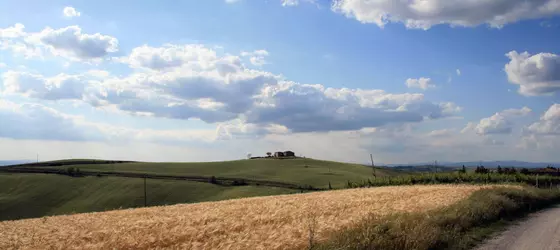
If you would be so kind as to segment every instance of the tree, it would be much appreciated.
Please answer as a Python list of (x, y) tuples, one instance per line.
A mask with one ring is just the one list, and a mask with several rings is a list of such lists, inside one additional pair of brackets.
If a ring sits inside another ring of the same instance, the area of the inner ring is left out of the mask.
[(269, 157), (271, 157), (272, 153), (271, 152), (267, 152), (266, 155)]
[(460, 173), (466, 173), (466, 169), (465, 165), (463, 165), (461, 171), (460, 169)]
[(500, 167), (502, 166), (498, 166), (497, 171), (498, 174), (503, 174), (504, 172), (502, 168)]
[(520, 172), (522, 174), (527, 175), (531, 172), (528, 171), (530, 170), (526, 168), (522, 168)]
[(217, 180), (216, 180), (215, 176), (211, 176), (210, 180), (208, 181), (212, 184), (217, 184)]
[(487, 169), (483, 166), (478, 166), (475, 171), (475, 173), (482, 174), (489, 173), (489, 170)]

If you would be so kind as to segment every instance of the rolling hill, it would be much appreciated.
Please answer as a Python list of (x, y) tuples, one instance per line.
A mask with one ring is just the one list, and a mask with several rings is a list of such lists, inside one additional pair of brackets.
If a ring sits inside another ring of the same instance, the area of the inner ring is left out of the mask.
[[(111, 162), (99, 160), (68, 160), (27, 164), (9, 167), (10, 171), (22, 168), (44, 170), (56, 170), (65, 171), (69, 168), (78, 168), (82, 171), (91, 171), (93, 176), (83, 177), (71, 177), (66, 175), (17, 173), (0, 170), (0, 220), (27, 218), (61, 214), (103, 211), (121, 208), (139, 207), (144, 205), (143, 178), (138, 178), (105, 176), (97, 177), (95, 173), (105, 172), (116, 173), (138, 173), (150, 175), (189, 176), (201, 176), (203, 181), (147, 179), (147, 206), (221, 200), (244, 197), (294, 193), (302, 192), (296, 188), (285, 188), (281, 185), (271, 186), (255, 184), (235, 186), (208, 182), (212, 176), (218, 178), (237, 178), (284, 183), (299, 186), (311, 185), (318, 188), (328, 189), (330, 183), (333, 188), (344, 187), (348, 181), (361, 181), (372, 177), (372, 169), (361, 165), (306, 159), (255, 159), (224, 162), (192, 163), (154, 163), (132, 162)], [(376, 172), (377, 176), (391, 176), (401, 174), (401, 172), (377, 167)]]
[[(89, 177), (75, 178), (57, 175), (35, 174), (12, 174), (0, 173), (0, 220), (10, 220), (45, 216), (111, 210), (125, 208), (144, 207), (144, 180), (137, 178), (99, 177)], [(205, 201), (212, 201), (255, 196), (295, 193), (297, 190), (272, 187), (242, 186), (234, 187), (187, 181), (159, 180), (148, 179), (146, 183), (147, 205), (152, 206), (182, 203), (193, 203)]]
[[(328, 187), (330, 181), (332, 187), (343, 187), (349, 181), (361, 181), (372, 177), (372, 168), (362, 165), (300, 158), (290, 159), (261, 159), (215, 162), (191, 163), (161, 163), (139, 162), (110, 163), (106, 164), (98, 160), (88, 164), (85, 160), (67, 161), (58, 161), (39, 164), (27, 164), (22, 166), (30, 167), (65, 170), (69, 167), (79, 167), (81, 171), (159, 174), (182, 176), (186, 175), (193, 176), (242, 178), (269, 181), (276, 181), (323, 188)], [(403, 172), (390, 169), (377, 167), (376, 172), (377, 177), (402, 175)], [(73, 163), (80, 162), (79, 166)]]

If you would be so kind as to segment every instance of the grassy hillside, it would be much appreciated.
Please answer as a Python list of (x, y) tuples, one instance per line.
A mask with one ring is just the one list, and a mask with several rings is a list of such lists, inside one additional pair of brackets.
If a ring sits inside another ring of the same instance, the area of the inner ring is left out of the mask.
[[(74, 178), (65, 176), (36, 174), (0, 174), (0, 220), (36, 217), (51, 215), (111, 210), (121, 208), (140, 207), (144, 205), (143, 179), (110, 177), (94, 177)], [(226, 187), (210, 184), (186, 181), (154, 180), (147, 180), (147, 201), (149, 206), (169, 204), (203, 202), (253, 196), (258, 196), (293, 193), (293, 190), (269, 187), (241, 186), (237, 187)]]
[[(191, 163), (142, 163), (138, 162), (132, 163), (102, 164), (77, 165), (83, 171), (107, 171), (145, 173), (175, 175), (193, 175), (242, 178), (285, 182), (304, 185), (311, 185), (315, 187), (328, 187), (329, 181), (333, 187), (343, 187), (349, 181), (358, 182), (372, 178), (372, 169), (363, 165), (342, 163), (336, 162), (297, 158), (298, 159), (260, 159), (217, 162)], [(384, 168), (377, 168), (376, 171), (377, 176), (392, 176), (403, 174), (403, 172)], [(49, 168), (66, 169), (69, 165), (62, 166), (48, 167)]]

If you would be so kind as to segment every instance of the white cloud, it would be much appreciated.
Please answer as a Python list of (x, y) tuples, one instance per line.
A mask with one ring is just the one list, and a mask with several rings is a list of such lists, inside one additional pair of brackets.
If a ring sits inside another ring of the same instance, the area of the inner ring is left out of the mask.
[(215, 51), (204, 46), (196, 44), (179, 46), (179, 45), (166, 44), (162, 47), (151, 47), (146, 45), (134, 48), (129, 56), (120, 59), (122, 62), (127, 63), (132, 67), (139, 68), (145, 68), (155, 70), (166, 70), (181, 67), (188, 67), (198, 71), (204, 70), (206, 68), (211, 68), (218, 64), (217, 60), (218, 58)]
[(383, 28), (387, 23), (394, 22), (403, 23), (407, 28), (422, 29), (428, 29), (435, 25), (444, 24), (455, 26), (473, 27), (482, 24), (487, 24), (493, 27), (499, 27), (522, 20), (542, 18), (560, 14), (560, 3), (556, 0), (506, 0), (497, 1), (491, 0), (473, 0), (469, 1), (459, 0), (410, 0), (404, 1), (382, 0), (371, 1), (367, 0), (333, 0), (332, 10), (343, 14), (350, 18), (353, 18), (363, 23), (373, 23)]
[(0, 50), (11, 50), (13, 53), (23, 55), (25, 58), (42, 57), (42, 51), (37, 46), (28, 43), (24, 41), (28, 34), (24, 30), (25, 26), (17, 22), (14, 26), (3, 29), (0, 29)]
[(118, 51), (118, 40), (115, 38), (107, 35), (103, 35), (98, 33), (94, 34), (83, 34), (80, 27), (76, 26), (69, 26), (67, 27), (55, 30), (49, 27), (46, 28), (40, 32), (34, 34), (29, 37), (28, 41), (45, 46), (50, 50), (52, 54), (66, 57), (75, 60), (85, 60), (96, 59), (104, 57), (111, 53)]
[(543, 95), (549, 95), (560, 92), (560, 56), (550, 53), (541, 53), (532, 55), (527, 52), (519, 53), (515, 51), (512, 51), (505, 55), (510, 58), (510, 62), (504, 66), (507, 74), (508, 78), (511, 83), (519, 85), (519, 94), (530, 96)]
[(512, 120), (517, 117), (524, 116), (528, 115), (532, 110), (527, 107), (524, 107), (520, 109), (509, 109), (496, 113), (492, 116), (487, 118), (481, 119), (479, 123), (474, 127), (472, 123), (466, 126), (473, 129), (478, 133), (482, 135), (495, 134), (508, 134), (512, 133), (514, 124)]
[(249, 57), (251, 64), (255, 66), (263, 66), (264, 64), (268, 64), (268, 63), (265, 59), (265, 57), (269, 56), (269, 55), (268, 51), (264, 50), (256, 50), (252, 52), (241, 52), (241, 54), (240, 55), (244, 57)]
[(459, 76), (461, 76), (461, 70), (460, 69), (456, 69), (456, 74)]
[(103, 70), (90, 70), (86, 72), (89, 75), (94, 77), (103, 79), (108, 77), (110, 76), (110, 72)]
[(26, 33), (24, 31), (25, 26), (24, 25), (20, 23), (16, 23), (13, 27), (9, 27), (4, 29), (0, 29), (0, 39), (7, 38), (16, 38), (21, 37), (26, 35)]
[(7, 66), (7, 64), (0, 62), (0, 68), (8, 67)]
[(431, 79), (429, 78), (422, 78), (424, 77), (417, 79), (410, 78), (406, 80), (405, 85), (409, 88), (419, 88), (424, 90), (435, 87), (435, 85), (431, 84)]
[(299, 0), (281, 0), (282, 6), (297, 6), (299, 4)]
[(17, 104), (0, 100), (0, 119), (2, 122), (2, 126), (0, 126), (0, 137), (4, 138), (21, 139), (55, 140), (68, 141), (79, 141), (89, 139), (94, 139), (94, 136), (90, 136), (79, 126), (75, 124), (72, 117), (62, 114), (57, 111), (42, 105), (34, 104)]
[(0, 29), (0, 49), (5, 50), (11, 50), (16, 54), (22, 54), (27, 58), (38, 57), (42, 57), (44, 48), (56, 56), (61, 56), (73, 60), (98, 60), (106, 56), (111, 53), (118, 51), (118, 40), (111, 36), (99, 34), (84, 34), (79, 26), (70, 26), (55, 30), (48, 27), (37, 33), (28, 33), (23, 31), (24, 26), (17, 23), (14, 27), (10, 27), (6, 29)]
[(231, 3), (229, 4), (233, 3), (236, 3), (242, 1), (240, 0), (225, 0), (226, 3)]
[[(194, 45), (177, 46), (167, 45), (161, 48), (142, 47), (133, 50), (130, 56), (122, 60), (136, 67), (155, 69), (140, 73), (135, 73), (123, 78), (89, 73), (81, 75), (62, 75), (52, 78), (29, 74), (17, 74), (13, 72), (5, 76), (8, 80), (4, 92), (11, 93), (19, 93), (30, 97), (44, 99), (70, 99), (81, 100), (94, 106), (108, 106), (118, 110), (137, 115), (146, 115), (177, 119), (198, 119), (208, 123), (220, 123), (239, 119), (247, 129), (240, 131), (268, 131), (268, 128), (285, 128), (289, 131), (298, 132), (352, 130), (363, 128), (445, 118), (460, 112), (460, 108), (452, 103), (433, 103), (425, 100), (423, 94), (393, 94), (380, 90), (374, 90), (327, 88), (321, 85), (310, 85), (290, 82), (268, 72), (246, 69), (239, 63), (239, 58), (231, 55), (219, 56), (213, 51), (202, 46)], [(252, 52), (264, 56), (264, 51)]]
[(81, 76), (61, 74), (50, 78), (46, 78), (41, 75), (32, 74), (23, 72), (8, 71), (2, 75), (3, 88), (0, 88), (4, 94), (20, 94), (27, 97), (50, 100), (77, 99), (82, 99), (86, 85), (86, 81)]
[(76, 10), (75, 8), (68, 6), (63, 9), (63, 13), (65, 17), (70, 17), (68, 18), (77, 17), (81, 16), (81, 13)]
[(66, 115), (46, 106), (37, 104), (18, 104), (11, 102), (0, 100), (0, 118), (3, 122), (0, 128), (0, 138), (42, 140), (65, 141), (86, 141), (117, 142), (121, 143), (134, 142), (142, 142), (168, 144), (177, 144), (186, 143), (194, 141), (199, 142), (211, 142), (217, 138), (216, 131), (210, 129), (204, 130), (166, 130), (138, 129), (114, 126), (107, 124), (86, 122), (82, 117)]
[(539, 135), (560, 135), (560, 104), (554, 104), (541, 116), (540, 120), (528, 126), (526, 130), (531, 133)]

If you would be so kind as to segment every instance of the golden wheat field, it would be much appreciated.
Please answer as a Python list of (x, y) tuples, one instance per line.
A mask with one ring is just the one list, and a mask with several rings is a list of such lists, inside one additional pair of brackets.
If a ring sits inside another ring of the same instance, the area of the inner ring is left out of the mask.
[(46, 217), (42, 218), (0, 222), (0, 249), (137, 249), (160, 248), (201, 249), (294, 249), (307, 247), (310, 226), (315, 232), (315, 238), (319, 240), (324, 239), (328, 232), (347, 226), (363, 218), (369, 214), (384, 215), (404, 211), (410, 212), (421, 211), (443, 207), (465, 198), (475, 191), (486, 186), (454, 185), (436, 185), (432, 186), (406, 186), (343, 190), (300, 194), (250, 198), (213, 202), (133, 209), (94, 213)]

